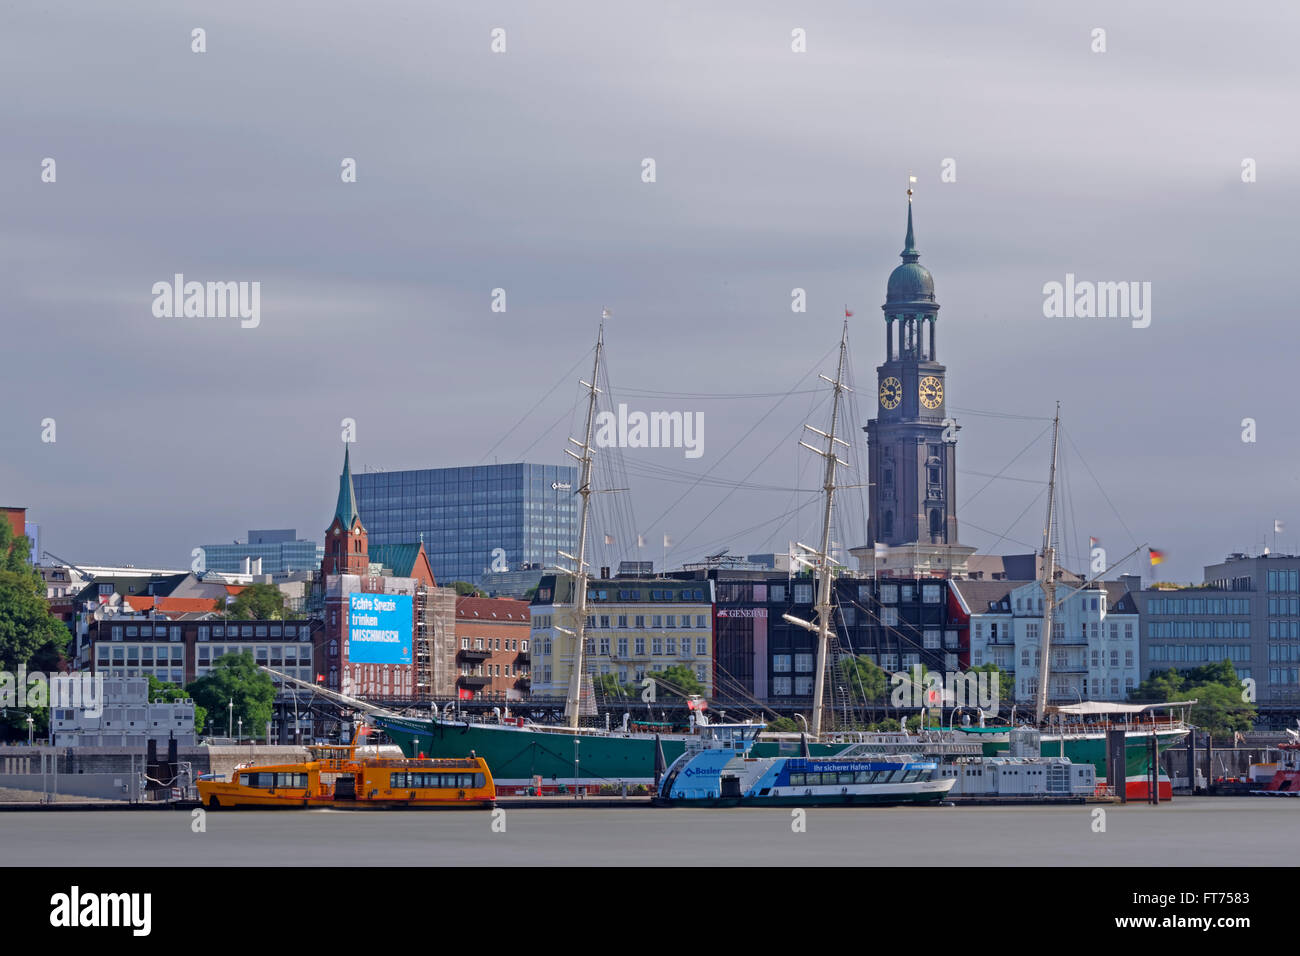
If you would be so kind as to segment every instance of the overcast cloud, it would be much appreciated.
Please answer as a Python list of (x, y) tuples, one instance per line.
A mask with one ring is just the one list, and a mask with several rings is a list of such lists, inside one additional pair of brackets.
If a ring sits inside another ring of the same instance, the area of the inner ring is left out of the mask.
[[(333, 511), (343, 417), (357, 419), (354, 466), (391, 469), (477, 464), (528, 411), (534, 414), (486, 460), (560, 462), (577, 384), (540, 399), (590, 348), (604, 306), (613, 386), (685, 395), (786, 392), (835, 346), (848, 304), (859, 424), (871, 416), (884, 339), (880, 303), (903, 241), (907, 174), (917, 174), (916, 239), (940, 300), (939, 357), (948, 367), (948, 403), (960, 422), (958, 518), (964, 543), (1015, 553), (1039, 543), (1048, 446), (1041, 441), (986, 491), (974, 494), (1043, 428), (1059, 398), (1066, 431), (1068, 551), (1095, 534), (1116, 558), (1145, 541), (1169, 553), (1160, 576), (1191, 580), (1230, 550), (1258, 550), (1276, 518), (1290, 523), (1278, 546), (1300, 548), (1294, 359), (1300, 339), (1289, 285), (1297, 256), (1297, 9), (1290, 4), (853, 3), (51, 3), (7, 3), (0, 12), (0, 300), (3, 322), (0, 504), (26, 505), (47, 549), (77, 562), (186, 566), (194, 544), (241, 539), (249, 527), (291, 527), (318, 538)], [(666, 483), (652, 481), (643, 464), (739, 480), (816, 490), (817, 479), (794, 435), (818, 396), (797, 394), (720, 461), (776, 400), (627, 397), (637, 407), (704, 411), (705, 455), (628, 451), (628, 506), (651, 543), (675, 535), (674, 564), (728, 544), (737, 552), (772, 550), (815, 535), (816, 510), (740, 535), (813, 495), (719, 488)], [(1152, 282), (1153, 321), (1044, 318), (1042, 285), (1065, 278)], [(261, 282), (261, 321), (155, 318), (151, 286), (172, 278)], [(840, 537), (864, 534), (861, 491), (847, 491)], [(808, 312), (790, 312), (792, 288), (808, 289)], [(340, 182), (342, 158), (357, 159), (358, 182)], [(192, 28), (207, 30), (207, 53), (190, 52)], [(57, 183), (40, 182), (42, 158), (57, 160)], [(490, 52), (492, 28), (506, 29), (507, 53)], [(656, 159), (657, 183), (641, 183), (642, 158)], [(791, 53), (792, 29), (807, 30), (807, 53)], [(943, 159), (956, 159), (957, 182), (939, 182)], [(1257, 161), (1258, 182), (1241, 182), (1242, 159)], [(1240, 440), (1245, 417), (1258, 421), (1258, 442)], [(57, 442), (41, 443), (44, 418), (57, 420)], [(496, 287), (507, 290), (507, 312), (489, 309)], [(1106, 53), (1091, 52), (1095, 27), (1106, 29)]]

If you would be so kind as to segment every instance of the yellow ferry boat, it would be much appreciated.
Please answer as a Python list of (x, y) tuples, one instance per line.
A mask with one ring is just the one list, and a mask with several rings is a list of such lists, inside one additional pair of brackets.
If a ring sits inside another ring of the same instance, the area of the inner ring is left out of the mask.
[(442, 808), (489, 809), (495, 806), (495, 784), (485, 759), (474, 756), (454, 759), (396, 758), (356, 754), (356, 743), (342, 746), (320, 745), (308, 747), (310, 759), (300, 763), (240, 767), (234, 770), (229, 781), (214, 777), (201, 777), (197, 782), (201, 804), (212, 809), (243, 808)]

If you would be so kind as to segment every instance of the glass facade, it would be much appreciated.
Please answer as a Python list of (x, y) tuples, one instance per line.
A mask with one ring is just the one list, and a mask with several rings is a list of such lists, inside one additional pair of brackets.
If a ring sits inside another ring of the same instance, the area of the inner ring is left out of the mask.
[(413, 543), (422, 539), (436, 579), (441, 586), (458, 580), (476, 583), (493, 568), (496, 549), (504, 550), (504, 568), (515, 572), (531, 564), (539, 568), (556, 563), (558, 549), (575, 553), (579, 507), (576, 467), (518, 463), (454, 468), (352, 474), (361, 519), (372, 545)]
[(265, 574), (319, 570), (324, 556), (324, 545), (308, 540), (295, 540), (272, 543), (240, 544), (213, 544), (203, 545), (206, 570), (222, 573), (241, 573), (244, 558), (262, 559), (261, 571)]

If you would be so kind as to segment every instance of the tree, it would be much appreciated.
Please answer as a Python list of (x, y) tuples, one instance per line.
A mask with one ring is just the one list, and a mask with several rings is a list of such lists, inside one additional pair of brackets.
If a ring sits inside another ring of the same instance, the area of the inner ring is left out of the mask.
[(1190, 709), (1190, 720), (1196, 726), (1216, 736), (1229, 736), (1238, 731), (1249, 731), (1257, 714), (1255, 704), (1245, 699), (1242, 685), (1230, 660), (1183, 670), (1170, 669), (1153, 675), (1130, 692), (1130, 700), (1141, 702), (1175, 701), (1181, 699), (1195, 699), (1199, 702)]
[[(42, 579), (30, 563), (31, 541), (24, 535), (15, 535), (8, 521), (0, 517), (0, 670), (15, 672), (20, 664), (32, 671), (54, 672), (58, 669), (70, 635), (66, 627), (51, 614)], [(26, 739), (28, 731), (26, 720), (29, 712), (36, 721), (35, 732), (42, 733), (48, 729), (48, 707), (29, 707), (21, 710), (9, 705), (0, 719), (0, 733), (11, 738)]]
[[(153, 674), (148, 674), (148, 698), (150, 702), (160, 699), (171, 702), (188, 698), (190, 694), (177, 685), (158, 680)], [(206, 723), (207, 709), (195, 703), (195, 733), (202, 733)]]
[(451, 585), (459, 596), (471, 596), (475, 597), (484, 596), (482, 592), (475, 586), (465, 581), (454, 581)]
[(242, 589), (234, 600), (228, 604), (225, 610), (228, 617), (239, 620), (283, 620), (295, 617), (293, 613), (286, 610), (284, 593), (273, 584), (256, 583)]
[(865, 654), (843, 658), (838, 665), (842, 679), (854, 703), (881, 703), (887, 695), (888, 675)]
[(648, 676), (658, 681), (662, 680), (669, 690), (687, 695), (704, 695), (706, 689), (696, 676), (694, 671), (687, 665), (676, 664), (667, 667), (660, 671), (650, 672)]
[(1004, 704), (1013, 704), (1015, 700), (1015, 682), (1012, 676), (993, 662), (989, 662), (977, 667), (970, 668), (968, 673), (989, 673), (991, 682), (993, 674), (997, 676), (998, 700), (995, 709), (999, 709)]
[(272, 716), (272, 707), (276, 692), (270, 676), (257, 668), (252, 654), (246, 651), (236, 654), (227, 654), (217, 659), (208, 673), (189, 684), (186, 689), (190, 697), (208, 713), (215, 715), (222, 711), (227, 711), (232, 700), (234, 712), (228, 715), (228, 723), (242, 719), (242, 725), (247, 735), (260, 735)]
[(767, 722), (766, 730), (773, 732), (800, 732), (801, 726), (797, 721), (792, 718), (784, 717), (777, 717)]
[(596, 676), (593, 683), (594, 688), (598, 695), (607, 698), (624, 698), (636, 696), (637, 688), (632, 684), (620, 684), (616, 676), (611, 674), (602, 674)]

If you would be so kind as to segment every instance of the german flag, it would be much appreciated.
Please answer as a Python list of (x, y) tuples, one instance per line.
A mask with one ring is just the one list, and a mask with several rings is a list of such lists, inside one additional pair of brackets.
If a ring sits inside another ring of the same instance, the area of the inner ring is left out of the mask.
[(1152, 566), (1158, 565), (1164, 561), (1165, 557), (1165, 552), (1150, 547), (1149, 552), (1150, 562)]

